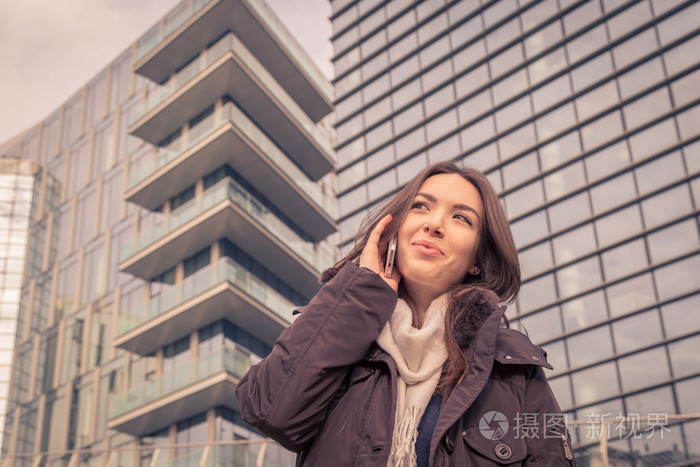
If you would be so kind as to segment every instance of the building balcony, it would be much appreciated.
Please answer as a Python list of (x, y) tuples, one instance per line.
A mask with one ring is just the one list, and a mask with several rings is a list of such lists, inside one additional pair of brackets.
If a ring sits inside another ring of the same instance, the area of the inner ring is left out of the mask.
[(236, 182), (226, 178), (166, 216), (157, 226), (142, 232), (132, 243), (124, 245), (120, 270), (148, 280), (169, 269), (182, 259), (191, 255), (222, 238), (228, 238), (268, 269), (276, 271), (283, 280), (303, 296), (311, 297), (319, 288), (317, 279), (322, 269), (333, 265), (333, 258), (317, 250), (314, 244), (304, 239)]
[(137, 309), (119, 316), (118, 331), (114, 344), (131, 352), (147, 355), (197, 329), (222, 319), (226, 319), (271, 346), (285, 327), (292, 323), (292, 311), (298, 306), (230, 258), (223, 258), (219, 262), (203, 268)]
[(191, 185), (193, 180), (200, 178), (225, 164), (229, 165), (260, 191), (265, 193), (269, 200), (283, 212), (294, 213), (295, 220), (305, 233), (318, 242), (338, 229), (334, 220), (337, 216), (335, 203), (332, 198), (324, 194), (318, 184), (310, 180), (269, 138), (235, 104), (227, 102), (167, 146), (161, 148), (153, 158), (143, 160), (142, 164), (131, 169), (126, 199), (152, 210)]
[(235, 35), (227, 34), (171, 78), (165, 85), (151, 93), (142, 105), (133, 110), (129, 132), (153, 144), (158, 144), (171, 134), (223, 96), (228, 95), (257, 126), (263, 129), (272, 141), (283, 151), (313, 180), (317, 180), (332, 170), (336, 157), (329, 137), (319, 128), (309, 118)]
[(238, 409), (234, 390), (238, 381), (252, 365), (249, 356), (236, 349), (224, 348), (200, 358), (170, 372), (130, 388), (125, 392), (112, 396), (108, 428), (137, 436), (149, 433), (180, 420), (195, 415), (215, 406), (222, 405)]
[(163, 83), (186, 62), (228, 31), (232, 31), (282, 86), (312, 120), (316, 122), (332, 111), (333, 91), (332, 85), (267, 5), (262, 0), (194, 0), (183, 2), (167, 15), (164, 20), (142, 36), (137, 43), (134, 71), (159, 84)]

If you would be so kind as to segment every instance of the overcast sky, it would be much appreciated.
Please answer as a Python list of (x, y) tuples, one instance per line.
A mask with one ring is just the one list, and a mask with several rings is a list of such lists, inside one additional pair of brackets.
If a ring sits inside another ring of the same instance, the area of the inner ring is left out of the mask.
[[(177, 4), (181, 0), (0, 0), (0, 127), (0, 144), (42, 120), (95, 76), (148, 29)], [(331, 27), (327, 19), (330, 13), (330, 2), (326, 0), (266, 0), (327, 76), (332, 76), (330, 35)]]

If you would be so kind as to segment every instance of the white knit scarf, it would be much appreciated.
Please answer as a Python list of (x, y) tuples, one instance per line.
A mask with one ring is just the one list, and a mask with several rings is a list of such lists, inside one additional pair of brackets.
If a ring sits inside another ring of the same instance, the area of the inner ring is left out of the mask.
[(396, 362), (400, 376), (398, 380), (398, 393), (392, 447), (387, 467), (416, 467), (415, 443), (417, 436), (417, 428), (427, 405), (436, 389), (447, 354), (444, 339), (444, 319), (448, 301), (447, 293), (433, 300), (426, 313), (423, 325), (419, 330), (412, 326), (412, 311), (403, 299), (398, 300), (395, 310), (376, 341)]

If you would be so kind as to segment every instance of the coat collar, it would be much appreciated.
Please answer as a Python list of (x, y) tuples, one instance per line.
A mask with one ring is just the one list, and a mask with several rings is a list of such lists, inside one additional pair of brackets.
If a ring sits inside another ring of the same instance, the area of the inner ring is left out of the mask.
[(496, 336), (494, 359), (503, 364), (527, 364), (538, 365), (553, 370), (553, 368), (547, 361), (547, 354), (542, 348), (533, 344), (526, 335), (516, 330), (504, 328), (500, 328)]

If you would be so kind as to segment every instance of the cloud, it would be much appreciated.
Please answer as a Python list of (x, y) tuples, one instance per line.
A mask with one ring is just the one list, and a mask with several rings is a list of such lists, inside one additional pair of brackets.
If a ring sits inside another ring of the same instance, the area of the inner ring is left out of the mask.
[[(0, 2), (0, 62), (4, 64), (0, 77), (0, 143), (44, 119), (77, 92), (177, 4), (179, 0), (24, 0)], [(331, 54), (331, 44), (327, 41), (331, 30), (327, 17), (331, 13), (328, 0), (271, 0), (270, 4), (280, 18), (292, 31), (304, 48), (308, 50), (326, 76), (332, 76), (332, 68), (328, 59)]]

